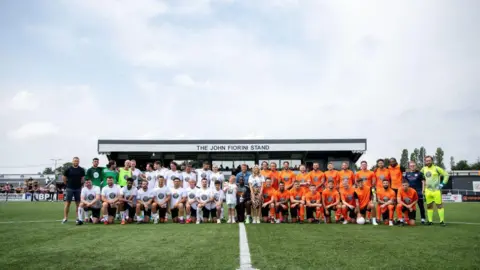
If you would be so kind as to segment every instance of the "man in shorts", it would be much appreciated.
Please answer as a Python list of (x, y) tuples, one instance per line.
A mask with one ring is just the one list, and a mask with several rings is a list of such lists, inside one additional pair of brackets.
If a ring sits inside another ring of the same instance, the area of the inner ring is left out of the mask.
[(289, 211), (287, 210), (289, 209), (290, 193), (289, 191), (285, 189), (285, 183), (281, 180), (278, 185), (279, 185), (279, 188), (276, 194), (275, 207), (277, 215), (278, 213), (279, 219), (277, 219), (277, 223), (281, 223), (288, 222)]
[(184, 211), (185, 207), (184, 207), (186, 200), (186, 193), (182, 185), (183, 184), (180, 178), (176, 177), (175, 177), (173, 181), (173, 188), (170, 188), (171, 194), (170, 206), (170, 210), (173, 222), (175, 223), (179, 223), (183, 224), (184, 222)]
[(276, 192), (274, 188), (272, 186), (272, 180), (268, 177), (265, 182), (265, 186), (262, 191), (263, 203), (262, 202), (261, 212), (263, 220), (266, 223), (270, 221), (271, 223), (275, 223), (275, 198)]
[(102, 209), (103, 215), (103, 219), (104, 225), (113, 224), (116, 212), (118, 207), (120, 196), (120, 188), (114, 184), (113, 176), (108, 176), (107, 179), (107, 186), (104, 187), (101, 192), (103, 204)]
[[(374, 209), (373, 198), (372, 189), (371, 191), (370, 186), (364, 187), (364, 183), (363, 178), (358, 178), (357, 181), (357, 186), (358, 186), (355, 190), (354, 196), (355, 200), (357, 217), (361, 217), (365, 218), (368, 211), (369, 212), (375, 213)], [(376, 226), (377, 225), (376, 218), (372, 218), (372, 224)]]
[(196, 185), (197, 182), (195, 177), (190, 177), (188, 181), (189, 185), (186, 189), (187, 200), (186, 201), (186, 218), (187, 218), (186, 222), (187, 224), (194, 223), (197, 221), (197, 210), (198, 202), (196, 197), (199, 189)]
[[(395, 209), (394, 205), (396, 200), (396, 196), (395, 192), (390, 187), (390, 183), (389, 179), (383, 179), (382, 184), (382, 188), (377, 188), (376, 192), (377, 194), (377, 216), (380, 220), (381, 217), (386, 225), (388, 221), (389, 226), (393, 226), (394, 209)], [(379, 178), (377, 178), (377, 181), (380, 181)]]
[(222, 182), (220, 180), (216, 180), (214, 183), (214, 187), (213, 191), (214, 201), (205, 207), (209, 209), (212, 220), (212, 224), (213, 223), (217, 222), (219, 224), (221, 223), (221, 219), (219, 218), (223, 207), (224, 195), (224, 193), (221, 187)]
[(198, 204), (197, 207), (197, 219), (196, 224), (200, 224), (200, 213), (201, 211), (203, 215), (201, 219), (205, 222), (208, 222), (208, 220), (210, 213), (209, 209), (207, 209), (207, 205), (214, 201), (213, 193), (212, 189), (208, 188), (208, 183), (206, 178), (204, 178), (201, 182), (201, 186), (200, 188), (197, 192), (197, 196), (196, 196)]
[(398, 190), (397, 199), (397, 216), (402, 217), (402, 213), (404, 217), (400, 219), (400, 225), (403, 226), (407, 224), (412, 226), (415, 225), (416, 211), (416, 206), (418, 199), (418, 195), (415, 189), (409, 187), (409, 183), (407, 179), (404, 179), (402, 183), (402, 188)]
[(352, 183), (349, 178), (343, 180), (343, 186), (340, 190), (342, 206), (342, 214), (344, 219), (343, 224), (354, 223), (356, 222), (356, 203), (354, 194), (355, 192), (354, 185), (350, 184)]
[[(335, 211), (335, 214), (339, 208), (341, 210), (340, 196), (338, 191), (335, 187), (335, 180), (331, 179), (327, 181), (327, 189), (325, 189), (322, 193), (322, 202), (325, 212), (325, 218), (326, 223), (331, 223), (331, 211)], [(339, 218), (337, 214), (335, 217), (335, 221), (339, 223)]]
[(309, 185), (309, 192), (305, 195), (306, 207), (306, 211), (307, 219), (310, 223), (319, 222), (321, 215), (322, 210), (323, 212), (322, 201), (321, 192), (317, 191), (317, 186), (313, 185)]
[(62, 224), (66, 223), (68, 219), (69, 210), (72, 201), (75, 200), (76, 208), (76, 212), (78, 212), (78, 208), (81, 200), (80, 196), (83, 183), (85, 179), (85, 170), (79, 166), (79, 157), (74, 157), (72, 161), (72, 166), (65, 170), (63, 174), (63, 181), (66, 186), (66, 194), (64, 206), (64, 217), (62, 221)]
[(95, 224), (99, 223), (101, 203), (101, 199), (100, 188), (97, 186), (93, 186), (92, 181), (93, 180), (87, 179), (85, 183), (85, 187), (82, 188), (81, 195), (81, 201), (78, 209), (77, 220), (76, 225), (82, 225), (83, 223), (82, 218), (87, 222), (90, 220), (87, 216), (89, 210), (92, 212), (91, 222)]
[(152, 213), (152, 217), (154, 220), (154, 224), (158, 224), (158, 222), (165, 223), (165, 217), (171, 197), (170, 189), (166, 186), (164, 177), (159, 177), (158, 187), (154, 188), (152, 192), (153, 198)]
[(123, 226), (126, 222), (131, 223), (134, 219), (136, 208), (136, 204), (137, 190), (134, 186), (134, 181), (133, 177), (127, 179), (127, 186), (123, 187), (121, 190), (120, 198), (119, 202), (119, 206), (121, 218), (121, 223)]
[[(151, 214), (153, 197), (152, 194), (152, 190), (148, 190), (148, 182), (146, 181), (142, 181), (141, 187), (137, 192), (137, 203), (136, 208), (137, 222), (138, 224), (145, 223), (149, 223)], [(142, 218), (141, 213), (143, 210), (144, 214)]]
[(290, 211), (291, 215), (292, 223), (296, 223), (298, 219), (301, 225), (302, 224), (304, 219), (303, 214), (304, 216), (304, 204), (305, 198), (303, 190), (300, 186), (300, 182), (295, 180), (293, 186), (293, 187), (290, 191)]

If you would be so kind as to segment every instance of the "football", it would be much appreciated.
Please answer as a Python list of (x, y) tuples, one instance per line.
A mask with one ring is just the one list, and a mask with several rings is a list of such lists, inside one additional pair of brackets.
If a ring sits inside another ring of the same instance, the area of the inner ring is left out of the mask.
[(365, 219), (362, 217), (358, 217), (356, 221), (356, 223), (361, 225), (365, 224)]

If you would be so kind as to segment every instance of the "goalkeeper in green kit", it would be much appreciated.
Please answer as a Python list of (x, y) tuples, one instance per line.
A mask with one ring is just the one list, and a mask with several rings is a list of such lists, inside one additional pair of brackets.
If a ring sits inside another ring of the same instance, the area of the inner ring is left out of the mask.
[(94, 157), (92, 167), (87, 170), (85, 179), (87, 180), (91, 180), (93, 185), (101, 188), (102, 187), (103, 173), (104, 168), (103, 167), (99, 167), (99, 159)]
[[(425, 177), (426, 181), (424, 194), (426, 199), (427, 209), (427, 213), (428, 221), (427, 225), (432, 225), (433, 215), (434, 210), (433, 209), (434, 203), (437, 209), (440, 221), (440, 225), (445, 226), (444, 217), (444, 209), (442, 201), (442, 194), (441, 190), (446, 183), (448, 182), (449, 176), (443, 169), (433, 164), (433, 158), (430, 156), (425, 156), (425, 166), (421, 170)], [(441, 177), (443, 177), (443, 181), (441, 181)]]

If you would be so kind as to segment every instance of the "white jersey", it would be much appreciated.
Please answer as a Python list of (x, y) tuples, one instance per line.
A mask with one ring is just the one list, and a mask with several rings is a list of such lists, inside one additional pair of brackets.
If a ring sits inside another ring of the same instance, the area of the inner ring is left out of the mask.
[(142, 173), (138, 168), (134, 168), (136, 169), (132, 170), (132, 178), (134, 181), (134, 186), (138, 187), (139, 185), (140, 176)]
[[(182, 173), (178, 170), (174, 171), (171, 170), (167, 171), (165, 175), (165, 179), (167, 180), (167, 187), (172, 188), (174, 187), (174, 179), (177, 178), (179, 178), (183, 183), (183, 178)], [(182, 185), (181, 185), (182, 187), (184, 186)]]
[(147, 171), (145, 174), (146, 179), (148, 182), (148, 189), (150, 190), (152, 190), (159, 185), (157, 183), (158, 181), (157, 176), (157, 172), (155, 171)]
[(225, 185), (225, 187), (226, 193), (225, 191), (226, 203), (229, 204), (236, 204), (237, 200), (237, 192), (238, 188), (236, 184), (229, 184), (231, 183)]
[(215, 181), (217, 181), (217, 180), (221, 182), (221, 186), (222, 185), (225, 179), (223, 174), (220, 172), (215, 172), (217, 173), (212, 172), (210, 175), (209, 187), (212, 189), (215, 189)]
[(124, 199), (126, 199), (128, 200), (130, 196), (133, 196), (133, 200), (135, 203), (137, 195), (137, 190), (136, 188), (132, 186), (131, 190), (130, 188), (129, 190), (127, 186), (124, 186), (120, 191), (120, 195), (122, 195)]
[(113, 185), (112, 187), (106, 186), (102, 188), (101, 194), (107, 198), (107, 200), (112, 200), (120, 197), (120, 187), (117, 185)]
[(146, 191), (142, 188), (137, 191), (137, 200), (141, 201), (145, 203), (149, 201), (153, 196), (152, 195), (152, 191), (148, 189)]
[(173, 188), (170, 189), (171, 193), (170, 208), (173, 209), (176, 203), (181, 200), (181, 199), (186, 197), (186, 193), (184, 189), (181, 187), (177, 189)]
[(215, 190), (217, 189), (213, 190), (212, 191), (214, 199), (214, 202), (210, 202), (212, 203), (206, 205), (207, 209), (209, 209), (211, 210), (216, 208), (216, 204), (223, 201), (225, 197), (223, 190)]
[(203, 189), (204, 188), (201, 188), (197, 190), (197, 201), (200, 202), (204, 203), (211, 199), (213, 196), (213, 192), (211, 189), (207, 188)]
[(254, 176), (253, 174), (249, 176), (248, 183), (250, 185), (261, 187), (264, 182), (265, 182), (264, 176), (260, 175), (258, 176)]
[(201, 187), (201, 180), (204, 178), (208, 179), (207, 180), (207, 185), (208, 185), (212, 171), (208, 170), (201, 169), (197, 169), (196, 171), (197, 177), (197, 187)]
[[(98, 186), (92, 186), (91, 190), (86, 187), (83, 187), (81, 191), (81, 198), (84, 198), (84, 200), (90, 203), (94, 200), (95, 200), (96, 196), (101, 194), (100, 189)], [(91, 207), (96, 208), (100, 208), (101, 206), (101, 200), (99, 200)]]
[(184, 189), (188, 189), (189, 187), (189, 183), (190, 179), (195, 179), (196, 181), (197, 177), (196, 175), (193, 171), (189, 173), (185, 172), (182, 172), (183, 181), (183, 185)]
[(165, 200), (166, 200), (168, 195), (171, 195), (171, 193), (168, 187), (164, 186), (162, 187), (158, 187), (154, 189), (153, 188), (152, 195), (154, 198), (155, 202), (160, 205), (160, 204), (164, 204)]
[(198, 209), (197, 208), (198, 203), (196, 199), (198, 190), (200, 190), (196, 187), (192, 188), (189, 187), (185, 189), (187, 198), (187, 202), (189, 202), (191, 207), (194, 209)]

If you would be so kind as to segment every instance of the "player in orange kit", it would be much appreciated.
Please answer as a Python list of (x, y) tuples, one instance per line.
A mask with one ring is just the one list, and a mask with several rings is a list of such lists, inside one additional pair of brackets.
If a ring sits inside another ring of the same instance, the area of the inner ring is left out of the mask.
[(331, 180), (334, 181), (334, 188), (337, 189), (339, 188), (340, 179), (338, 171), (334, 169), (334, 166), (332, 162), (329, 162), (327, 166), (328, 171), (325, 171), (325, 178), (327, 182), (327, 186), (329, 181)]
[[(332, 210), (337, 212), (338, 209), (341, 209), (340, 196), (338, 191), (334, 186), (334, 181), (332, 180), (328, 180), (327, 185), (327, 189), (325, 189), (322, 193), (322, 200), (325, 212), (325, 218), (327, 223), (331, 223), (331, 212)], [(336, 222), (340, 221), (339, 220), (339, 215), (336, 214), (335, 219)]]
[(292, 220), (292, 224), (293, 223), (297, 222), (297, 218), (301, 224), (302, 222), (303, 224), (304, 216), (304, 204), (305, 198), (303, 190), (300, 186), (300, 185), (299, 181), (294, 181), (294, 186), (290, 191), (290, 211)]
[(317, 190), (321, 192), (325, 183), (325, 176), (323, 172), (319, 169), (319, 164), (318, 162), (314, 162), (313, 165), (313, 169), (314, 170), (310, 171), (309, 176), (311, 181), (310, 183), (311, 185), (315, 185), (317, 188)]
[[(367, 212), (371, 212), (374, 208), (373, 200), (373, 196), (371, 188), (367, 186), (364, 186), (364, 182), (363, 178), (358, 178), (357, 183), (358, 187), (355, 190), (354, 196), (356, 203), (356, 207), (357, 217), (365, 217), (365, 216)], [(378, 225), (375, 217), (373, 217), (372, 222), (373, 225)]]
[(355, 175), (355, 180), (358, 184), (358, 180), (362, 179), (363, 183), (363, 187), (370, 189), (375, 181), (376, 180), (375, 175), (372, 171), (368, 170), (368, 165), (366, 161), (362, 161), (361, 164), (361, 170), (357, 171), (357, 172)]
[(300, 165), (300, 169), (299, 167), (300, 172), (296, 175), (296, 179), (295, 180), (299, 181), (300, 185), (304, 192), (305, 193), (307, 193), (309, 190), (308, 186), (309, 186), (311, 181), (310, 176), (306, 171), (306, 169), (305, 165)]
[(276, 222), (279, 223), (288, 222), (289, 209), (290, 193), (289, 191), (285, 189), (285, 185), (284, 182), (280, 182), (278, 191), (276, 193), (275, 200), (276, 212), (279, 217)]
[(273, 190), (271, 179), (267, 178), (265, 182), (265, 186), (262, 191), (263, 202), (262, 205), (261, 212), (263, 220), (266, 224), (270, 219), (271, 224), (275, 222), (275, 198), (276, 192), (274, 188)]
[(280, 181), (283, 181), (285, 184), (285, 188), (288, 190), (292, 189), (296, 176), (294, 172), (289, 168), (289, 163), (288, 161), (284, 161), (283, 164), (283, 168), (281, 172), (280, 173)]
[(349, 184), (349, 180), (345, 179), (344, 181), (343, 179), (343, 186), (340, 190), (342, 206), (341, 208), (342, 210), (342, 214), (344, 219), (343, 224), (351, 223), (355, 223), (356, 221), (356, 203), (354, 193), (355, 195), (355, 189)]
[(396, 195), (394, 191), (390, 187), (390, 182), (385, 178), (382, 182), (382, 188), (377, 188), (376, 192), (377, 194), (377, 203), (378, 201), (377, 210), (377, 216), (379, 219), (381, 216), (386, 225), (388, 221), (389, 226), (393, 226), (394, 207)]
[(343, 184), (345, 180), (348, 180), (348, 184), (352, 187), (353, 185), (354, 187), (355, 175), (349, 168), (349, 164), (347, 162), (343, 162), (342, 165), (342, 169), (338, 172), (341, 184), (340, 183), (340, 188), (343, 188)]
[(278, 190), (279, 186), (279, 182), (281, 178), (280, 173), (277, 169), (277, 165), (275, 162), (271, 162), (270, 165), (270, 177), (272, 180), (272, 187), (276, 190)]
[[(397, 196), (398, 194), (398, 190), (402, 188), (403, 174), (404, 169), (400, 167), (400, 166), (397, 162), (396, 158), (392, 157), (393, 158), (390, 158), (389, 164), (390, 164), (388, 168), (390, 174), (391, 180), (391, 187), (394, 191)], [(397, 218), (400, 218), (402, 215), (402, 213), (397, 212)], [(395, 202), (396, 204), (399, 202)], [(395, 210), (398, 209), (397, 207)]]
[(271, 171), (268, 166), (268, 162), (267, 161), (263, 161), (261, 164), (261, 169), (260, 173), (266, 180), (266, 178), (270, 178), (271, 174)]
[(384, 167), (384, 160), (382, 159), (378, 159), (377, 162), (377, 168), (376, 168), (374, 173), (375, 173), (376, 184), (373, 186), (375, 186), (377, 190), (382, 189), (383, 185), (383, 180), (387, 180), (390, 184), (390, 173), (388, 169)]
[(310, 223), (317, 222), (315, 221), (319, 222), (319, 218), (321, 217), (321, 212), (323, 211), (321, 193), (317, 191), (317, 190), (316, 186), (310, 184), (309, 191), (305, 196), (307, 218)]
[[(402, 183), (402, 188), (398, 191), (397, 198), (397, 214), (400, 218), (400, 224), (402, 227), (406, 223), (410, 225), (415, 225), (416, 211), (416, 206), (418, 199), (418, 195), (415, 189), (409, 187), (409, 182), (405, 179)], [(403, 212), (403, 219), (402, 217)]]

